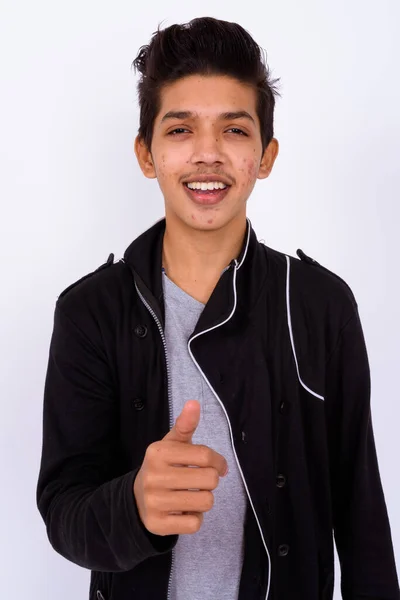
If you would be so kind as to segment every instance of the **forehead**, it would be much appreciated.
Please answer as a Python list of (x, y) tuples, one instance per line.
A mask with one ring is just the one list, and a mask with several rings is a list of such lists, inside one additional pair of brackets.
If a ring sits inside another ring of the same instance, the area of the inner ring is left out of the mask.
[(163, 87), (160, 96), (160, 110), (156, 120), (160, 121), (165, 113), (169, 111), (189, 111), (195, 113), (200, 117), (212, 117), (224, 112), (244, 110), (256, 117), (256, 103), (257, 97), (255, 89), (231, 77), (215, 75), (210, 76), (198, 75), (192, 75), (178, 80)]

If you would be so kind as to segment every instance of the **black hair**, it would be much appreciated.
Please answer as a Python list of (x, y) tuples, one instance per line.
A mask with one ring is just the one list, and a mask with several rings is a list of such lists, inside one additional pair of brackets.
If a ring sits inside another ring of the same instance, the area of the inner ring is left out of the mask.
[(164, 86), (184, 77), (196, 74), (205, 75), (224, 75), (232, 77), (243, 83), (253, 86), (257, 93), (257, 114), (259, 119), (263, 153), (273, 137), (273, 122), (275, 102), (275, 95), (281, 96), (275, 85), (280, 79), (271, 80), (270, 72), (261, 48), (244, 28), (238, 24), (209, 17), (196, 18), (185, 24), (175, 24), (163, 29), (158, 29), (153, 35), (149, 44), (141, 47), (132, 65), (141, 75), (138, 85), (140, 116), (138, 136), (143, 139), (150, 151), (154, 122), (160, 109), (160, 92)]

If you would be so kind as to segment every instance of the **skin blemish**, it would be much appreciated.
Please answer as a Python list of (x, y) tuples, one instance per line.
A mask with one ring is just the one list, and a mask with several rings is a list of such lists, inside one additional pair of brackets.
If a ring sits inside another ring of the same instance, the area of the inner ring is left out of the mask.
[[(187, 120), (177, 119), (175, 125), (167, 125), (161, 124), (155, 128), (153, 141), (154, 147), (153, 165), (165, 202), (165, 210), (171, 230), (181, 221), (186, 223), (189, 229), (198, 230), (229, 226), (232, 220), (244, 216), (247, 199), (252, 190), (260, 172), (260, 165), (262, 150), (260, 131), (253, 132), (246, 136), (225, 135), (224, 120), (219, 118), (225, 113), (245, 110), (252, 115), (256, 114), (256, 94), (245, 85), (230, 77), (210, 76), (187, 76), (162, 89), (160, 115), (173, 117), (173, 113), (178, 111), (193, 113), (193, 127), (189, 127), (195, 135), (166, 135), (174, 127), (183, 128)], [(206, 173), (221, 173), (232, 179), (232, 189), (224, 201), (216, 205), (192, 206), (181, 181)]]

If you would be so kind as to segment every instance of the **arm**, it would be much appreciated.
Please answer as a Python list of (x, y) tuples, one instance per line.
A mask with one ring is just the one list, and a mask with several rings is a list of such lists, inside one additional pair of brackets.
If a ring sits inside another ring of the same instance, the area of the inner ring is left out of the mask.
[(140, 467), (126, 473), (116, 472), (118, 461), (118, 396), (112, 381), (112, 374), (98, 334), (98, 340), (93, 342), (95, 327), (89, 316), (81, 319), (82, 311), (75, 311), (81, 322), (91, 326), (91, 335), (85, 334), (63, 310), (59, 301), (56, 305), (44, 394), (42, 459), (37, 489), (37, 505), (46, 525), (49, 541), (58, 553), (80, 566), (99, 571), (122, 571), (131, 569), (146, 558), (170, 550), (179, 536), (157, 536), (149, 532), (141, 522), (134, 499), (133, 486), (135, 477)]
[(400, 596), (389, 522), (379, 471), (371, 418), (370, 401), (370, 370), (363, 332), (357, 308), (342, 330), (337, 344), (326, 365), (326, 409), (329, 443), (335, 541), (341, 565), (341, 587), (343, 600), (398, 600)]

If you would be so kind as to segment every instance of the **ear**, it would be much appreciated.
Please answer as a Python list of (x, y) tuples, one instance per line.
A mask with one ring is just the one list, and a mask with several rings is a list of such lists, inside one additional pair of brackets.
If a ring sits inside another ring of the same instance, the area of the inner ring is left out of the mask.
[(259, 169), (258, 178), (261, 179), (267, 178), (272, 170), (274, 163), (279, 151), (279, 144), (277, 138), (272, 138), (265, 150), (261, 161)]
[(143, 139), (138, 136), (135, 139), (134, 148), (137, 159), (140, 167), (144, 175), (148, 178), (155, 178), (157, 177), (153, 160), (151, 153)]

